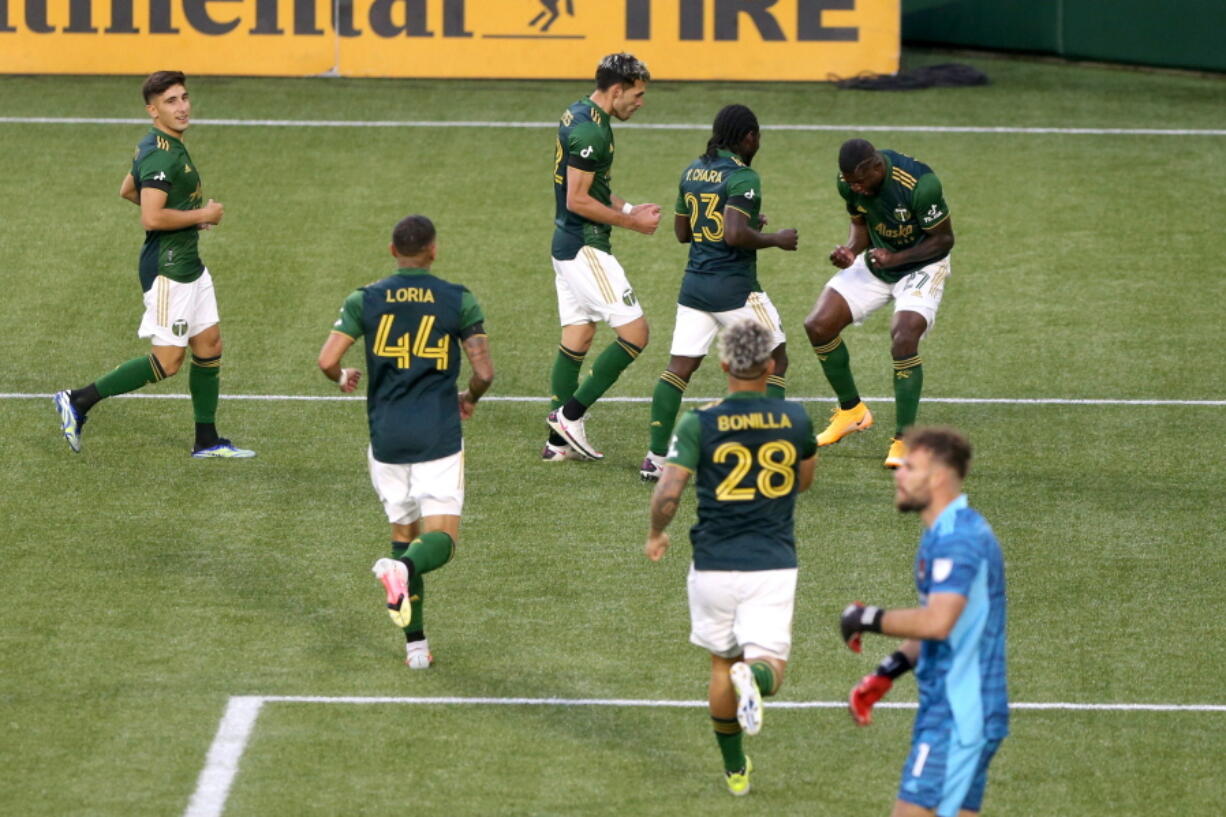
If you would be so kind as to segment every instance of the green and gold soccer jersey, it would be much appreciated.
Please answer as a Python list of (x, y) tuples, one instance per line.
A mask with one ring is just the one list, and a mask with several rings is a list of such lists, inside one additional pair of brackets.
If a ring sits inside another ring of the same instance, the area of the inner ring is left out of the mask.
[(811, 421), (803, 406), (759, 392), (734, 392), (720, 401), (686, 413), (677, 424), (667, 461), (695, 473), (698, 502), (697, 521), (690, 531), (696, 570), (754, 571), (797, 567), (794, 534), (794, 511), (800, 462), (816, 455), (817, 446)]
[[(167, 195), (166, 208), (178, 210), (199, 209), (203, 204), (200, 176), (185, 147), (179, 139), (152, 127), (136, 148), (131, 171), (138, 194), (147, 187), (164, 191)], [(202, 274), (204, 267), (198, 253), (198, 228), (194, 225), (185, 229), (166, 231), (148, 230), (140, 256), (139, 269), (142, 291), (148, 291), (159, 274), (182, 284), (193, 281)]]
[(345, 301), (332, 330), (354, 338), (365, 337), (367, 376), (367, 409), (373, 455), (377, 461), (392, 464), (425, 462), (449, 456), (461, 450), (462, 442), (456, 383), (461, 367), (461, 341), (479, 332), (484, 318), (481, 308), (468, 288), (436, 278), (429, 270), (402, 268), (395, 274), (354, 291)]
[(590, 246), (611, 253), (611, 225), (591, 221), (567, 209), (567, 167), (573, 167), (594, 175), (589, 195), (600, 202), (611, 207), (611, 170), (614, 154), (614, 138), (608, 115), (587, 97), (571, 105), (563, 114), (560, 120), (555, 148), (553, 179), (555, 195), (555, 229), (551, 250), (552, 257), (561, 260), (573, 260), (583, 246)]
[(756, 275), (756, 251), (729, 246), (724, 240), (724, 211), (729, 207), (743, 212), (754, 229), (760, 229), (761, 183), (758, 174), (743, 163), (739, 157), (728, 151), (719, 151), (715, 158), (699, 157), (682, 174), (674, 213), (689, 218), (692, 234), (687, 265), (678, 298), (678, 304), (708, 312), (719, 312), (737, 309), (745, 305), (750, 293), (761, 291)]
[[(840, 173), (837, 182), (838, 192), (844, 200), (849, 214), (866, 220), (872, 247), (896, 251), (907, 249), (924, 240), (925, 233), (949, 218), (949, 209), (944, 199), (940, 181), (930, 167), (908, 156), (889, 150), (881, 150), (886, 162), (885, 178), (876, 195), (866, 196), (853, 192)], [(941, 259), (942, 256), (885, 270), (869, 268), (873, 274), (886, 283), (894, 283), (915, 270)]]

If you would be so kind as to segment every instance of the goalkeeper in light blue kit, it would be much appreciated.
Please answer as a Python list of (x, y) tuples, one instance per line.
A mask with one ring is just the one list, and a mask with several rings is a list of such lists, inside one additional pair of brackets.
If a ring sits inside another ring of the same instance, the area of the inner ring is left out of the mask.
[(851, 691), (850, 706), (853, 717), (861, 726), (870, 724), (872, 706), (891, 688), (893, 681), (914, 667), (919, 691), (919, 710), (892, 817), (967, 817), (980, 813), (990, 762), (1009, 731), (1005, 649), (1006, 607), (1004, 565), (1001, 549), (990, 526), (978, 512), (970, 508), (962, 488), (972, 453), (967, 438), (952, 429), (914, 429), (905, 436), (906, 456), (895, 474), (897, 510), (918, 512), (925, 526), (914, 566), (921, 607), (886, 610), (857, 602), (844, 609), (839, 623), (843, 639), (853, 651), (860, 652), (862, 631), (906, 638), (901, 647)]

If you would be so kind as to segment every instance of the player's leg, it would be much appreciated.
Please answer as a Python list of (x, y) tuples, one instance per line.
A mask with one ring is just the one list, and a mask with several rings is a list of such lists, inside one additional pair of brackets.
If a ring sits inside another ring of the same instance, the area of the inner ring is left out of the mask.
[(891, 325), (891, 350), (896, 412), (896, 424), (894, 436), (884, 464), (888, 468), (899, 468), (906, 453), (901, 440), (903, 433), (916, 421), (923, 385), (923, 362), (919, 352), (920, 342), (934, 323), (943, 293), (944, 283), (949, 274), (949, 259), (946, 258), (915, 271), (895, 284), (892, 291), (895, 302), (895, 311)]
[(192, 301), (185, 307), (184, 316), (187, 322), (192, 359), (189, 375), (189, 385), (195, 422), (195, 440), (192, 456), (196, 458), (248, 458), (256, 456), (254, 451), (238, 448), (229, 440), (219, 436), (215, 424), (219, 399), (222, 356), (222, 343), (217, 305), (211, 276), (207, 268), (192, 286)]
[(593, 363), (591, 374), (580, 384), (569, 401), (551, 415), (550, 425), (577, 450), (591, 459), (599, 459), (603, 456), (587, 440), (583, 419), (589, 408), (614, 385), (623, 371), (639, 356), (648, 343), (649, 329), (641, 308), (621, 266), (613, 255), (585, 246), (574, 260), (580, 264), (566, 266), (571, 292), (583, 291), (587, 309), (601, 317), (617, 334), (617, 338), (604, 349)]
[[(580, 259), (565, 261), (552, 259), (555, 276), (555, 286), (561, 331), (561, 340), (551, 369), (550, 380), (550, 412), (555, 411), (570, 400), (577, 388), (583, 362), (593, 340), (596, 329), (596, 317), (585, 307), (586, 293), (580, 286), (572, 287), (571, 279), (579, 274), (575, 268)], [(543, 460), (549, 462), (587, 459), (572, 449), (569, 443), (550, 427), (548, 440), (541, 454)]]
[(841, 331), (853, 322), (860, 322), (888, 301), (890, 289), (869, 272), (861, 255), (852, 266), (841, 271), (831, 278), (805, 322), (806, 333), (826, 377), (839, 401), (826, 428), (818, 436), (819, 445), (833, 444), (852, 433), (870, 428), (873, 423), (872, 414), (860, 398), (851, 370), (849, 353), (841, 336)]
[(924, 808), (900, 799), (895, 801), (893, 808), (891, 812), (891, 817), (933, 817), (935, 814), (935, 809)]
[(79, 453), (81, 432), (89, 411), (102, 399), (134, 391), (171, 376), (177, 372), (184, 358), (186, 342), (185, 333), (175, 325), (171, 316), (177, 312), (173, 307), (185, 297), (184, 286), (159, 275), (143, 298), (145, 307), (138, 333), (138, 337), (153, 339), (151, 353), (126, 361), (83, 388), (59, 391), (53, 397), (53, 403), (60, 421), (61, 430), (72, 450)]
[(766, 396), (781, 399), (786, 396), (786, 374), (789, 362), (786, 350), (786, 336), (777, 310), (766, 292), (751, 292), (744, 307), (738, 310), (716, 313), (722, 329), (744, 319), (754, 319), (772, 332), (772, 338), (776, 345), (772, 352), (772, 357), (775, 362), (775, 371), (767, 378), (766, 389)]
[(696, 571), (692, 564), (687, 579), (687, 593), (691, 622), (690, 641), (711, 654), (711, 672), (708, 688), (709, 715), (723, 762), (725, 783), (731, 793), (738, 796), (748, 793), (751, 764), (743, 749), (743, 730), (736, 716), (736, 698), (730, 675), (731, 668), (742, 656), (733, 631), (737, 603), (735, 589), (732, 585), (734, 574), (728, 571)]
[(690, 378), (699, 367), (719, 329), (719, 323), (711, 313), (677, 304), (668, 368), (660, 376), (653, 391), (650, 424), (649, 450), (640, 468), (640, 476), (647, 481), (657, 481), (661, 473), (678, 412)]
[(732, 678), (738, 701), (737, 718), (748, 734), (754, 735), (761, 729), (763, 721), (762, 698), (772, 696), (780, 689), (790, 652), (797, 572), (795, 568), (744, 572), (738, 575), (738, 602), (733, 627), (736, 642), (743, 647), (743, 661), (734, 666)]
[(922, 359), (919, 354), (919, 341), (927, 329), (927, 320), (917, 312), (904, 310), (895, 312), (891, 325), (891, 354), (893, 361), (893, 383), (896, 413), (896, 427), (884, 465), (887, 469), (901, 466), (906, 453), (902, 438), (904, 433), (916, 420), (923, 383), (923, 372)]
[(711, 670), (708, 687), (708, 706), (713, 728), (724, 764), (725, 785), (733, 796), (743, 796), (749, 792), (752, 764), (743, 747), (744, 730), (737, 717), (738, 698), (732, 680), (732, 669), (739, 664), (739, 656), (727, 657), (711, 653)]
[(409, 529), (399, 529), (393, 524), (394, 539), (407, 545), (393, 556), (404, 568), (411, 616), (404, 626), (407, 648), (407, 664), (414, 669), (425, 669), (433, 661), (424, 630), (424, 576), (446, 565), (454, 556), (458, 539), (464, 496), (464, 459), (461, 451), (453, 455), (422, 463), (415, 463), (410, 467), (408, 492), (414, 507), (420, 511), (420, 519)]

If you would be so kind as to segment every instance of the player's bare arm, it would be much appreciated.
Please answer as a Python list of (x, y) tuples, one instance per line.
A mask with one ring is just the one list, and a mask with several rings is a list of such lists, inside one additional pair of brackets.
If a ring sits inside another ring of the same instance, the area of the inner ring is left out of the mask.
[(833, 265), (842, 269), (850, 267), (861, 252), (870, 245), (866, 221), (863, 217), (857, 216), (850, 219), (848, 239), (846, 243), (835, 248), (830, 255), (830, 259)]
[(743, 211), (727, 205), (724, 209), (724, 242), (730, 246), (743, 249), (754, 250), (776, 247), (788, 251), (793, 251), (797, 249), (798, 235), (796, 229), (786, 229), (773, 233), (763, 233), (751, 226), (748, 217)]
[(345, 354), (354, 342), (354, 339), (343, 333), (334, 331), (329, 336), (321, 350), (318, 357), (318, 366), (325, 376), (330, 380), (337, 383), (341, 391), (347, 393), (354, 391), (361, 379), (361, 371), (355, 368), (342, 368), (340, 364)]
[(167, 192), (155, 188), (147, 187), (140, 191), (141, 222), (144, 230), (173, 231), (206, 224), (215, 225), (221, 222), (224, 212), (223, 204), (210, 199), (204, 207), (192, 210), (179, 210), (166, 207)]
[(489, 350), (488, 338), (483, 332), (466, 338), (462, 344), (466, 356), (472, 370), (467, 389), (459, 394), (459, 407), (462, 419), (470, 419), (475, 409), (475, 405), (491, 386), (494, 378), (494, 369)]
[(664, 471), (653, 493), (651, 503), (651, 527), (644, 551), (646, 556), (653, 561), (658, 561), (663, 557), (669, 546), (669, 538), (665, 530), (677, 513), (681, 496), (690, 478), (690, 473), (687, 469), (670, 464), (665, 466)]
[(840, 628), (846, 645), (855, 652), (861, 652), (861, 633), (866, 632), (875, 632), (890, 636), (913, 639), (936, 640), (945, 640), (952, 631), (966, 605), (966, 597), (958, 593), (930, 593), (923, 607), (886, 610), (872, 605), (865, 605), (858, 602), (848, 605), (843, 611), (840, 618)]
[(568, 210), (589, 220), (633, 230), (648, 235), (654, 233), (660, 220), (660, 206), (649, 203), (634, 205), (630, 213), (623, 213), (620, 208), (625, 201), (615, 196), (610, 197), (615, 203), (620, 202), (617, 209), (607, 206), (590, 195), (594, 174), (568, 165), (567, 170), (567, 187), (566, 206)]
[(692, 229), (688, 214), (675, 214), (674, 219), (674, 235), (679, 243), (686, 244), (692, 242)]
[(140, 198), (133, 175), (129, 172), (124, 176), (119, 193), (120, 197), (129, 201), (135, 205), (140, 206)]
[(870, 251), (877, 267), (887, 269), (907, 264), (919, 263), (947, 255), (954, 245), (954, 234), (952, 230), (951, 219), (947, 219), (932, 229), (926, 231), (920, 241), (905, 250), (894, 252), (879, 248)]

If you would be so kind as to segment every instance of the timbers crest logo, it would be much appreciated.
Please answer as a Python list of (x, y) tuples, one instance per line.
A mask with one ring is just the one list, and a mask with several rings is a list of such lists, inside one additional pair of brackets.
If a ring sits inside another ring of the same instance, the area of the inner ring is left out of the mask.
[(905, 206), (900, 204), (894, 209), (893, 214), (895, 220), (901, 222), (910, 220), (911, 216), (911, 212)]
[(624, 292), (622, 298), (623, 303), (627, 306), (634, 306), (637, 301), (636, 295), (631, 288), (627, 288)]
[(172, 333), (177, 337), (181, 337), (185, 336), (188, 330), (188, 324), (186, 320), (182, 319), (177, 319), (172, 326)]

